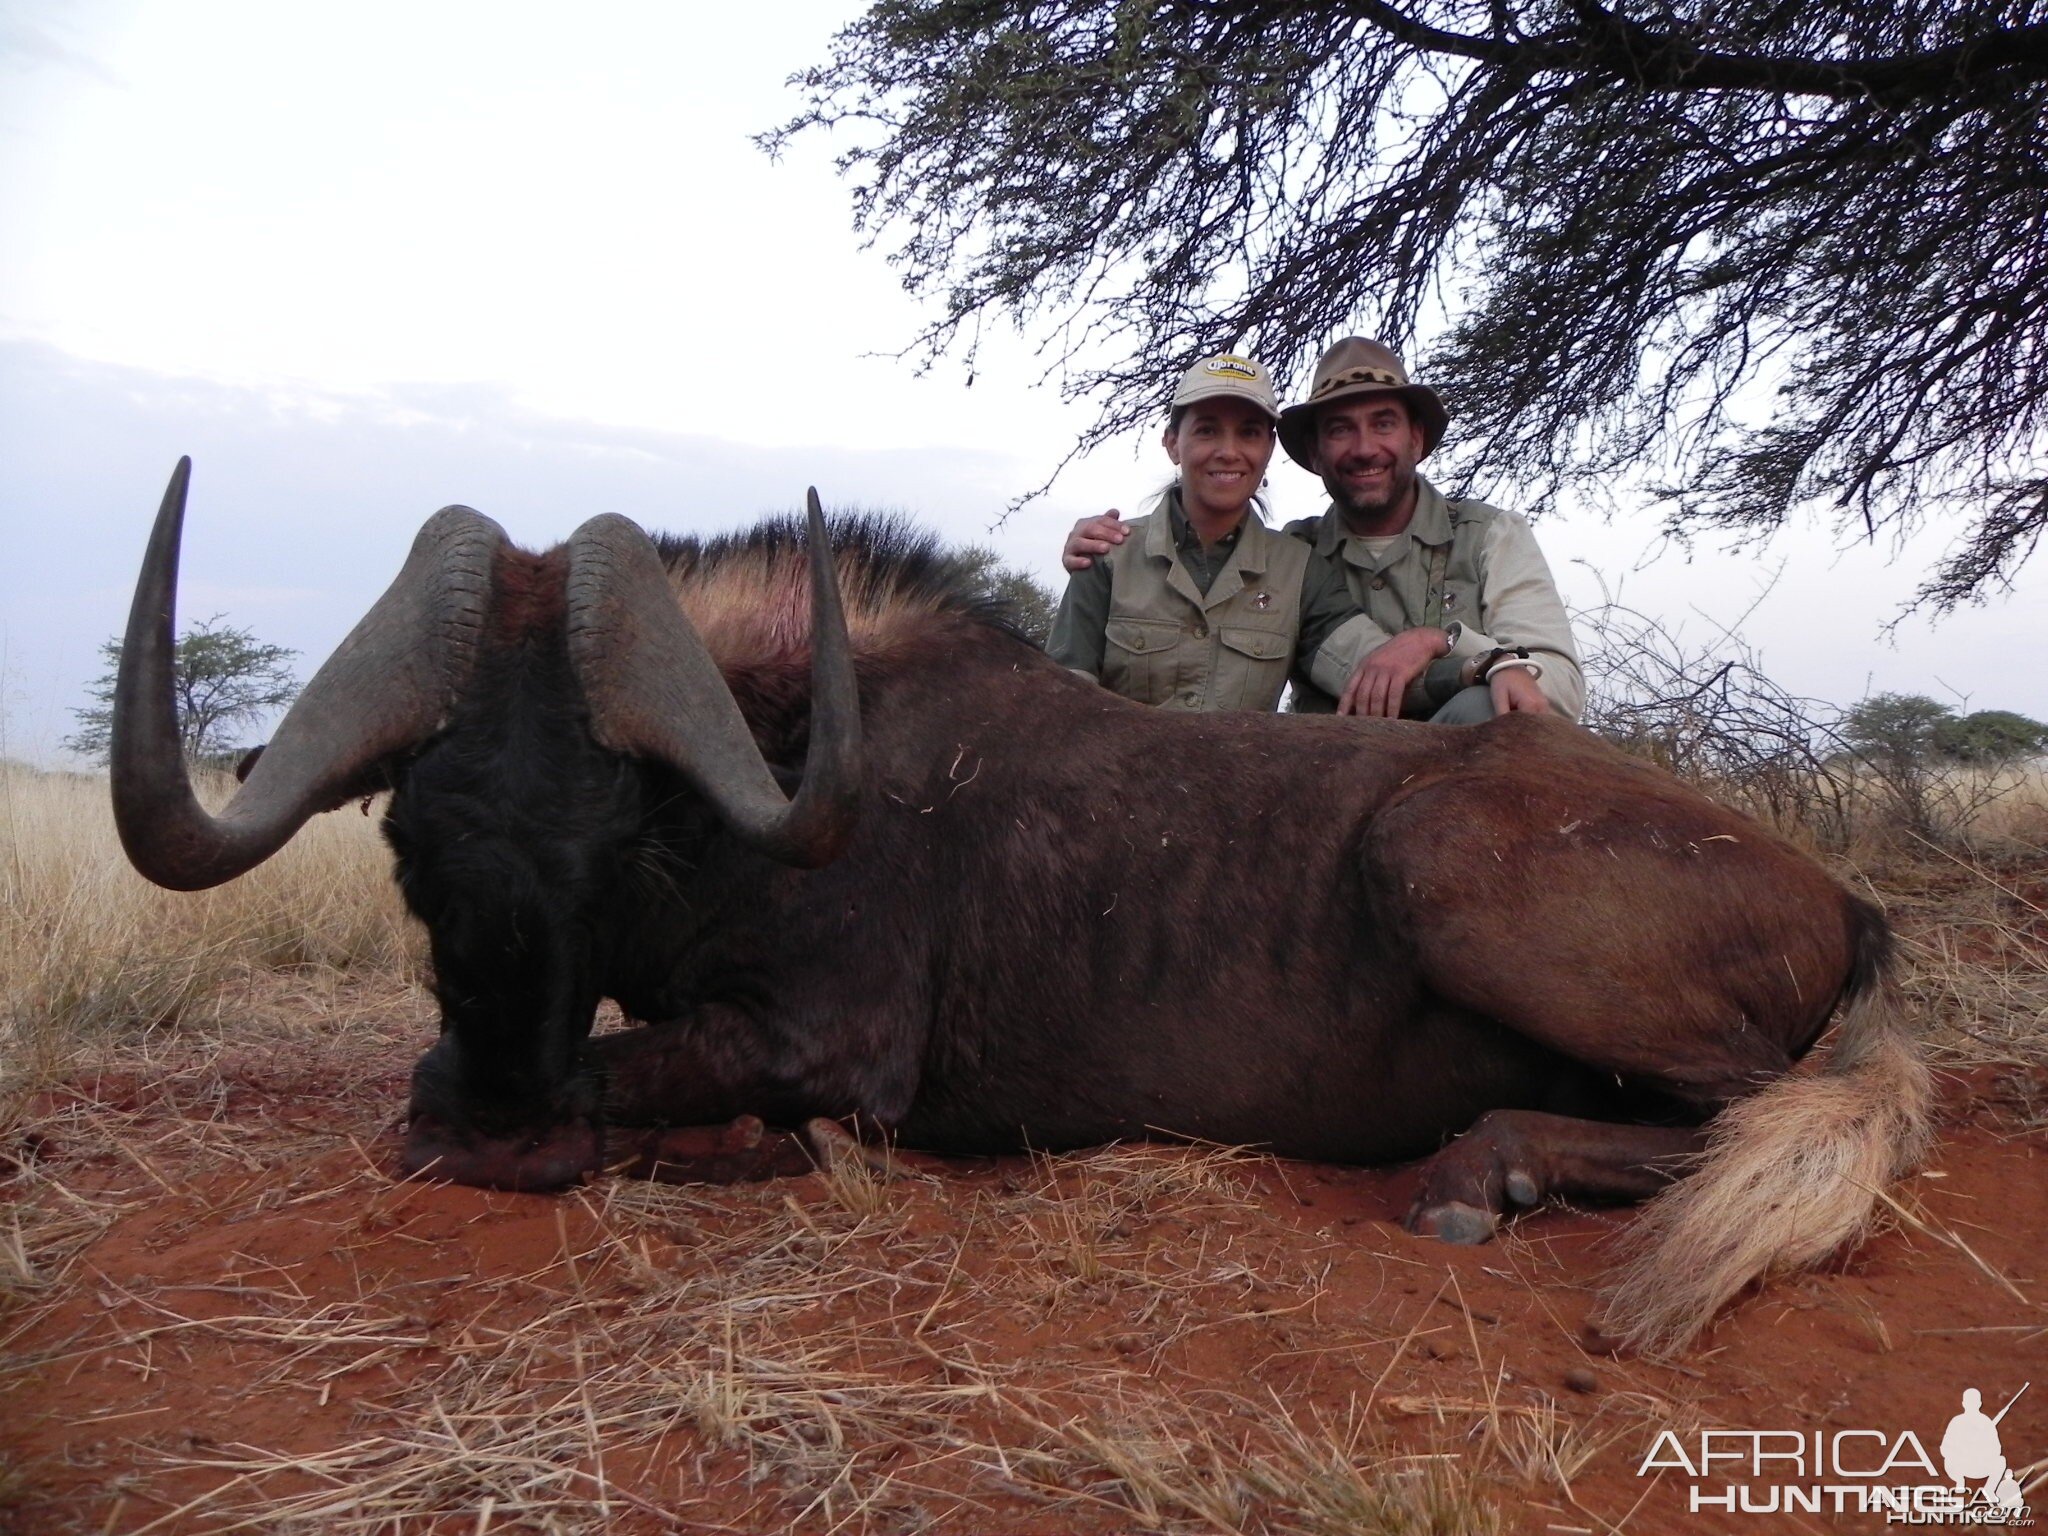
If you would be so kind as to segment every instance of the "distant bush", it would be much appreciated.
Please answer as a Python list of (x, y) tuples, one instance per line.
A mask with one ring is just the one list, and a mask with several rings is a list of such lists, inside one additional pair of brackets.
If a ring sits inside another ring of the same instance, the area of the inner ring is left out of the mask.
[(1989, 710), (1960, 716), (1950, 707), (1920, 695), (1879, 694), (1844, 709), (1791, 694), (1766, 676), (1738, 634), (1722, 630), (1704, 645), (1687, 645), (1656, 620), (1612, 601), (1573, 616), (1584, 653), (1588, 690), (1585, 723), (1607, 738), (1782, 829), (1798, 829), (1822, 847), (1844, 850), (1860, 835), (1900, 832), (1939, 843), (1967, 837), (1989, 807), (2031, 782), (2022, 765), (2048, 747), (2048, 726), (2009, 711)]
[(2048, 748), (2048, 725), (2010, 711), (1985, 709), (1937, 724), (1932, 744), (1937, 752), (1953, 761), (1976, 764), (2001, 765), (2036, 756)]

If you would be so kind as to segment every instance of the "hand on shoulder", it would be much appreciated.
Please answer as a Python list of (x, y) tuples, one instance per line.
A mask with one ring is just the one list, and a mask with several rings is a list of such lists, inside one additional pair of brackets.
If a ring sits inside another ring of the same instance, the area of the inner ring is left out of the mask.
[(1121, 524), (1121, 512), (1117, 509), (1110, 509), (1104, 513), (1077, 521), (1070, 533), (1062, 550), (1062, 565), (1068, 572), (1077, 572), (1088, 569), (1096, 556), (1107, 554), (1128, 537), (1128, 530)]

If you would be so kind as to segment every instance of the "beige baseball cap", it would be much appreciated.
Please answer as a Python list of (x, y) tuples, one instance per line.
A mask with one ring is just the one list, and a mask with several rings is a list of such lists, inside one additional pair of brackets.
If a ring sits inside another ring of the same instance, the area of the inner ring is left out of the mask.
[(1238, 354), (1225, 353), (1212, 356), (1196, 363), (1183, 374), (1171, 403), (1174, 411), (1212, 397), (1225, 396), (1249, 400), (1277, 423), (1281, 415), (1270, 375), (1266, 368), (1254, 360)]

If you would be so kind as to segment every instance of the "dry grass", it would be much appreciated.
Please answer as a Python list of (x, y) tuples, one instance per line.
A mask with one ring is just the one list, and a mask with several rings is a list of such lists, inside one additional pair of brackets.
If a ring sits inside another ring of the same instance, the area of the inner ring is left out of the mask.
[(1871, 875), (1893, 920), (1904, 959), (1907, 991), (1929, 1023), (1929, 1038), (1938, 1062), (1951, 1065), (2006, 1067), (2035, 1071), (2048, 1066), (2048, 882), (2048, 845), (2007, 845), (1991, 850), (1924, 848), (1916, 864), (1889, 859)]
[[(0, 763), (0, 1083), (18, 1095), (112, 1031), (175, 1024), (214, 1009), (236, 979), (254, 970), (300, 968), (402, 972), (415, 965), (420, 946), (391, 884), (389, 859), (373, 820), (346, 811), (315, 818), (281, 853), (244, 877), (207, 893), (172, 893), (152, 886), (129, 868), (113, 830), (106, 782), (98, 777), (42, 772)], [(203, 786), (210, 803), (225, 801), (233, 781), (221, 780)], [(0, 1130), (9, 1108), (0, 1100)]]
[[(110, 1218), (92, 1202), (70, 1198), (61, 1186), (44, 1187), (38, 1149), (70, 1140), (73, 1128), (67, 1105), (49, 1100), (47, 1090), (129, 1036), (171, 1025), (218, 1024), (252, 974), (298, 969), (323, 976), (404, 974), (416, 969), (419, 944), (391, 886), (388, 857), (370, 820), (347, 813), (318, 818), (283, 852), (248, 876), (209, 893), (164, 892), (135, 875), (119, 848), (103, 778), (40, 771), (0, 762), (0, 1178), (17, 1169), (10, 1206), (0, 1221), (0, 1303), (51, 1284), (75, 1250)], [(214, 804), (225, 800), (233, 785), (224, 779), (204, 786)]]
[[(1154, 1374), (1116, 1347), (1063, 1348), (1061, 1326), (1120, 1315), (1159, 1349), (1219, 1330), (1256, 1331), (1318, 1302), (1320, 1273), (1258, 1209), (1251, 1180), (1270, 1164), (1237, 1151), (1135, 1148), (1048, 1160), (968, 1183), (879, 1176), (852, 1202), (827, 1174), (755, 1188), (706, 1190), (615, 1181), (555, 1203), (552, 1249), (519, 1271), (464, 1281), (460, 1324), (366, 1264), (338, 1287), (244, 1249), (215, 1285), (104, 1285), (91, 1328), (33, 1363), (46, 1372), (125, 1363), (148, 1383), (164, 1358), (238, 1360), (237, 1394), (279, 1425), (310, 1399), (366, 1378), (344, 1436), (194, 1439), (190, 1431), (139, 1435), (91, 1519), (130, 1533), (646, 1530), (1260, 1532), (1283, 1536), (1477, 1536), (1501, 1529), (1500, 1499), (1525, 1483), (1569, 1487), (1577, 1442), (1541, 1396), (1518, 1391), (1474, 1412), (1455, 1400), (1428, 1426), (1360, 1397), (1333, 1423), (1250, 1381), (1226, 1391)], [(421, 1186), (390, 1186), (355, 1168), (288, 1197), (309, 1222), (330, 1222), (367, 1256), (403, 1239)], [(200, 1229), (246, 1189), (204, 1190), (190, 1175), (236, 1146), (214, 1120), (190, 1116), (146, 1154), (181, 1224)], [(1413, 1301), (1407, 1330), (1356, 1342), (1357, 1363), (1390, 1367), (1431, 1320), (1429, 1300)], [(191, 1097), (218, 1068), (194, 1049), (169, 1075)]]

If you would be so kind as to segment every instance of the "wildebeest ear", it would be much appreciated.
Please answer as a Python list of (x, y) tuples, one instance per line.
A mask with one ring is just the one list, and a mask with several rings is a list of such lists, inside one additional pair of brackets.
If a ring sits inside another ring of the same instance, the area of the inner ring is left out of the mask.
[(246, 782), (249, 774), (265, 750), (265, 744), (259, 744), (243, 753), (234, 767), (234, 776), (238, 782)]

